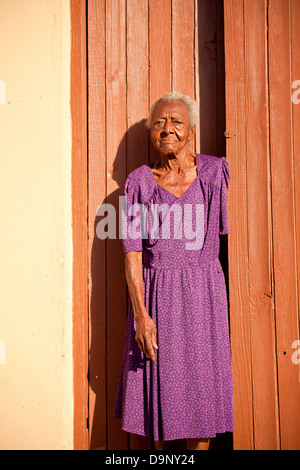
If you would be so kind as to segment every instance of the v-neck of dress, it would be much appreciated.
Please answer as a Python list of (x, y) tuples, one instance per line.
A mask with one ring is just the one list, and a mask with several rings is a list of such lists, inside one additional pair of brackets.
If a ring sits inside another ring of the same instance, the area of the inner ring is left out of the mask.
[(150, 164), (146, 165), (149, 169), (156, 186), (157, 187), (162, 189), (170, 195), (174, 197), (175, 199), (180, 200), (190, 189), (198, 178), (199, 177), (198, 173), (197, 156), (196, 157), (196, 177), (184, 192), (181, 196), (177, 196), (173, 193), (168, 190), (164, 187), (158, 184), (153, 174)]

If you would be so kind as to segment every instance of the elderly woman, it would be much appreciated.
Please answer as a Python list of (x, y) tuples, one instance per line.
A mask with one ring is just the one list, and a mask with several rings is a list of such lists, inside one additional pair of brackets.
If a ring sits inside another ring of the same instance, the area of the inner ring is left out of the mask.
[(229, 178), (228, 164), (224, 158), (193, 154), (191, 147), (196, 127), (197, 105), (191, 98), (176, 92), (165, 95), (153, 104), (147, 122), (152, 143), (159, 155), (156, 162), (139, 167), (128, 176), (125, 186), (126, 206), (126, 233), (123, 237), (126, 276), (130, 297), (125, 346), (114, 416), (122, 419), (122, 428), (127, 432), (153, 437), (156, 449), (164, 449), (168, 440), (186, 439), (188, 449), (207, 450), (210, 439), (221, 433), (233, 431), (233, 410), (231, 364), (226, 291), (224, 277), (219, 260), (220, 235), (228, 233), (227, 204), (227, 190)]

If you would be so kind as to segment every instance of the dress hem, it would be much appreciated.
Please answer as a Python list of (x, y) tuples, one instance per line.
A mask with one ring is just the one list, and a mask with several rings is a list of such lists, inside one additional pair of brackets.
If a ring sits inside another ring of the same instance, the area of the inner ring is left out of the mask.
[[(212, 433), (203, 434), (199, 436), (194, 433), (189, 434), (187, 432), (183, 435), (179, 435), (168, 437), (161, 436), (155, 437), (152, 433), (148, 433), (143, 431), (139, 431), (130, 429), (126, 425), (122, 425), (122, 430), (131, 434), (135, 434), (140, 436), (149, 438), (154, 439), (154, 441), (158, 440), (169, 441), (185, 439), (211, 439), (216, 438), (217, 435), (227, 433), (234, 433), (234, 428), (229, 426), (221, 430), (218, 430)], [(115, 419), (122, 419), (117, 416), (114, 416)]]

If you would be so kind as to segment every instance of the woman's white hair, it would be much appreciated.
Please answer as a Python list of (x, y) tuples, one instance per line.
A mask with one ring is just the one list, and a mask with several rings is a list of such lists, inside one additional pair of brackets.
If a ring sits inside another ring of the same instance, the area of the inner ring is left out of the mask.
[(163, 102), (168, 102), (179, 101), (183, 103), (186, 107), (188, 111), (189, 115), (189, 123), (191, 128), (196, 127), (198, 118), (198, 106), (196, 101), (189, 96), (176, 91), (173, 91), (165, 94), (160, 98), (152, 104), (148, 118), (146, 122), (146, 127), (149, 128), (151, 127), (152, 119), (154, 111), (157, 105)]

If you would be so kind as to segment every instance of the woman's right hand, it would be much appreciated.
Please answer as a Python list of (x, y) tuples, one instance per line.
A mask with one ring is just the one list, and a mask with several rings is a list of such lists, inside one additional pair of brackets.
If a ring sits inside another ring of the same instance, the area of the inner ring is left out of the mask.
[(154, 322), (152, 318), (147, 314), (145, 314), (136, 318), (136, 332), (135, 339), (141, 351), (148, 356), (151, 360), (155, 361), (155, 356), (154, 349), (158, 350), (157, 339), (157, 330)]
[(154, 322), (147, 312), (144, 301), (143, 288), (142, 256), (142, 252), (128, 252), (125, 256), (125, 270), (128, 287), (133, 309), (134, 317), (136, 324), (136, 333), (135, 338), (141, 351), (155, 361), (154, 349), (158, 349), (157, 342), (157, 331)]

